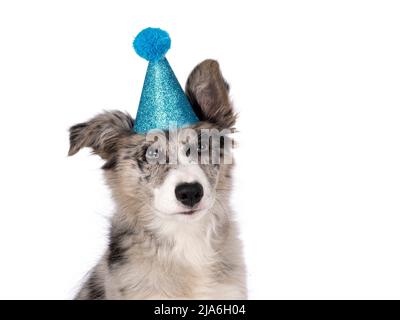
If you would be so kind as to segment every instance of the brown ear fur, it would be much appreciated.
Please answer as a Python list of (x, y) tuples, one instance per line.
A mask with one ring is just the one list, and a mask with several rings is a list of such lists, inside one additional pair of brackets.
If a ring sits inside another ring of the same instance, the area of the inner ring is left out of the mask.
[(186, 93), (197, 115), (202, 121), (206, 121), (217, 124), (220, 128), (231, 128), (235, 123), (236, 119), (236, 115), (233, 110), (232, 104), (229, 98), (229, 86), (223, 77), (217, 61), (208, 59), (204, 61), (195, 67), (189, 76), (186, 85)]
[(133, 120), (129, 115), (120, 111), (109, 111), (98, 115), (85, 123), (80, 123), (73, 126), (69, 129), (70, 133), (70, 148), (68, 154), (70, 156), (76, 154), (82, 147), (88, 147), (92, 148), (94, 153), (107, 160), (111, 158), (112, 154), (118, 149), (118, 143), (119, 139), (130, 134), (132, 134)]

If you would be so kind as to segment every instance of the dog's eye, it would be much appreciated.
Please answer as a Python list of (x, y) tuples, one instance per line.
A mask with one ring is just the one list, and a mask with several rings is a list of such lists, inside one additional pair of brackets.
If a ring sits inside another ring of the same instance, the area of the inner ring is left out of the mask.
[(158, 159), (160, 156), (161, 151), (160, 148), (149, 147), (146, 151), (146, 158), (151, 160)]
[(208, 144), (203, 142), (200, 142), (197, 148), (198, 152), (201, 153), (208, 150)]

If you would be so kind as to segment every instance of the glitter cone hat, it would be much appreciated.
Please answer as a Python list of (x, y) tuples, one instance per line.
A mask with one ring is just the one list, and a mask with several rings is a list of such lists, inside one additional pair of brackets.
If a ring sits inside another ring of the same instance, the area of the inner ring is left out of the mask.
[(196, 115), (165, 56), (171, 45), (171, 41), (167, 32), (157, 28), (146, 28), (139, 33), (134, 40), (133, 46), (137, 54), (143, 58), (149, 61), (135, 122), (133, 130), (137, 133), (144, 134), (153, 129), (169, 130), (170, 124), (179, 128), (198, 122), (199, 120)]

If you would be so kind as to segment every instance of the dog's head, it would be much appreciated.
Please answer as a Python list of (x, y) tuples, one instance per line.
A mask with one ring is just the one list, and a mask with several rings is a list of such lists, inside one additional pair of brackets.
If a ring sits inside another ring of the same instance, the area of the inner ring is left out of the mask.
[(232, 141), (227, 135), (233, 128), (236, 118), (229, 97), (229, 87), (222, 76), (217, 61), (206, 60), (193, 69), (186, 83), (186, 93), (197, 115), (201, 122), (186, 128), (168, 132), (153, 132), (146, 135), (135, 134), (132, 130), (134, 121), (129, 115), (118, 111), (108, 112), (99, 115), (87, 122), (78, 124), (70, 128), (70, 146), (69, 155), (73, 155), (84, 147), (88, 147), (105, 160), (104, 169), (106, 178), (119, 208), (128, 212), (145, 212), (144, 218), (154, 219), (155, 216), (167, 219), (195, 221), (206, 215), (210, 208), (214, 206), (216, 201), (226, 201), (225, 196), (230, 187), (230, 174), (231, 160), (229, 150)]

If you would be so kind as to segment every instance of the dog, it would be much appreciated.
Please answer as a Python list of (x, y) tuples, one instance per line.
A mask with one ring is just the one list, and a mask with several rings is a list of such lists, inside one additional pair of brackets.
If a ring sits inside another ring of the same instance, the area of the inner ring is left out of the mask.
[[(163, 156), (165, 160), (172, 156), (169, 150), (176, 150), (178, 160), (189, 157), (188, 146), (193, 147), (191, 138), (184, 140), (171, 138), (171, 133), (165, 135), (169, 145), (168, 152), (154, 146), (163, 139), (154, 139), (151, 144), (145, 136), (133, 132), (134, 121), (128, 114), (118, 111), (107, 111), (86, 122), (70, 127), (70, 156), (76, 154), (81, 148), (88, 147), (105, 161), (102, 168), (117, 208), (111, 220), (108, 248), (98, 263), (89, 273), (75, 298), (80, 300), (97, 299), (247, 299), (246, 272), (237, 225), (229, 201), (232, 185), (232, 173), (233, 163), (173, 162), (158, 163), (150, 160)], [(222, 76), (218, 62), (214, 60), (205, 60), (194, 68), (186, 81), (185, 92), (200, 122), (188, 127), (200, 137), (202, 130), (233, 130), (237, 117), (229, 97), (229, 85)], [(212, 147), (202, 143), (196, 145), (194, 153), (202, 157), (204, 153), (209, 154)], [(177, 129), (178, 137), (185, 128)], [(220, 151), (219, 156), (224, 157), (226, 151)]]

